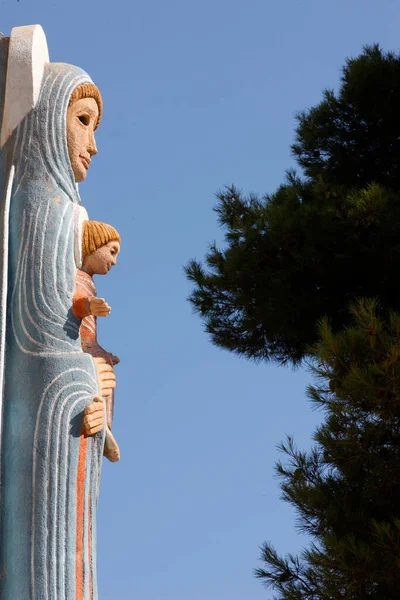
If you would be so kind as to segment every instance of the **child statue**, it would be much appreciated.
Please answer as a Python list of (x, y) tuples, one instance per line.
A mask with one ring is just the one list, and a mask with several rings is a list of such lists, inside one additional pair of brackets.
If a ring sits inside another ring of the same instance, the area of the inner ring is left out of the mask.
[[(99, 362), (104, 362), (112, 367), (119, 363), (119, 358), (104, 349), (97, 341), (97, 317), (105, 317), (110, 314), (111, 308), (103, 298), (97, 298), (96, 290), (93, 280), (93, 275), (105, 275), (115, 265), (120, 249), (120, 237), (118, 233), (111, 225), (91, 220), (85, 220), (82, 225), (82, 254), (83, 260), (81, 268), (77, 270), (75, 278), (76, 290), (73, 298), (72, 307), (74, 315), (81, 320), (80, 331), (82, 350), (89, 354)], [(104, 454), (111, 462), (119, 461), (120, 455), (118, 446), (111, 432), (113, 412), (113, 392), (111, 389), (106, 399), (106, 436)], [(103, 417), (100, 406), (95, 402), (85, 410), (84, 427), (87, 434), (93, 434), (97, 428), (103, 425)]]

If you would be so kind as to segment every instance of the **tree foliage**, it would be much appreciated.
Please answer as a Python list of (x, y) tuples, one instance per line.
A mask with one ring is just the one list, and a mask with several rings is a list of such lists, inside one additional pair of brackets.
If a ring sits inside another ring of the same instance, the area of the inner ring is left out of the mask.
[(311, 401), (325, 412), (325, 419), (314, 435), (315, 445), (308, 453), (299, 451), (291, 438), (281, 447), (289, 460), (277, 465), (284, 500), (292, 504), (298, 513), (298, 528), (313, 537), (313, 543), (299, 556), (280, 557), (269, 543), (262, 548), (264, 567), (257, 570), (256, 575), (275, 591), (277, 600), (365, 600), (397, 600), (400, 592), (400, 315), (392, 312), (388, 317), (379, 316), (378, 303), (373, 300), (362, 300), (352, 308), (352, 324), (336, 335), (325, 318), (319, 326), (320, 339), (312, 349), (312, 369), (318, 382), (307, 391)]
[(219, 222), (225, 232), (226, 248), (220, 249), (212, 243), (203, 263), (191, 260), (186, 268), (187, 277), (195, 284), (189, 300), (204, 321), (213, 342), (219, 346), (253, 359), (299, 363), (317, 338), (316, 323), (327, 314), (335, 331), (348, 323), (348, 305), (358, 297), (380, 297), (383, 305), (393, 309), (399, 308), (400, 227), (400, 56), (384, 53), (376, 46), (366, 48), (358, 58), (347, 61), (338, 93), (327, 91), (319, 105), (299, 115), (293, 151), (305, 174), (304, 179), (291, 172), (276, 192), (260, 198), (244, 195), (234, 186), (217, 193), (218, 202), (216, 209)]
[(400, 189), (400, 113), (398, 109), (400, 100), (400, 58), (392, 53), (383, 53), (377, 44), (365, 48), (363, 53), (357, 58), (348, 60), (343, 70), (339, 92), (335, 94), (332, 90), (325, 90), (323, 101), (315, 107), (298, 115), (298, 125), (296, 133), (296, 142), (292, 147), (294, 154), (308, 177), (314, 178), (323, 175), (326, 181), (347, 186), (363, 187), (374, 181), (391, 188)]

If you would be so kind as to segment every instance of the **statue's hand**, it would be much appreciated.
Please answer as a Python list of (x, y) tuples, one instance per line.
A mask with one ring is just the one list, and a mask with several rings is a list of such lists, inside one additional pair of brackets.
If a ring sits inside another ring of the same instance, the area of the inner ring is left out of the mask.
[(107, 316), (111, 313), (111, 308), (105, 300), (102, 298), (95, 297), (90, 300), (89, 305), (89, 314), (96, 316), (103, 317)]
[(103, 429), (105, 421), (104, 403), (103, 398), (99, 396), (95, 396), (92, 403), (85, 409), (84, 413), (83, 426), (84, 432), (88, 435), (94, 435)]
[(110, 397), (112, 392), (116, 385), (116, 379), (114, 371), (112, 366), (108, 364), (104, 358), (98, 357), (93, 357), (96, 365), (97, 374), (100, 390), (100, 395), (106, 398)]
[(120, 458), (120, 450), (118, 445), (110, 429), (107, 426), (106, 433), (105, 443), (104, 450), (104, 456), (111, 462), (117, 462)]

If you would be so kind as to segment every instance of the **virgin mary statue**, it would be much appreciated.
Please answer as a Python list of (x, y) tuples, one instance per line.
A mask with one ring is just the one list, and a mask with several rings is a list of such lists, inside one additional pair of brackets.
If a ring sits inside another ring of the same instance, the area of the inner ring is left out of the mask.
[(88, 218), (81, 204), (68, 150), (66, 126), (67, 111), (73, 92), (80, 88), (95, 99), (101, 114), (100, 95), (87, 74), (79, 68), (49, 62), (44, 34), (39, 26), (14, 28), (10, 38), (0, 39), (0, 118), (1, 128), (0, 171), (0, 365), (1, 417), (0, 551), (1, 555), (0, 599), (5, 600), (96, 600), (98, 596), (96, 580), (96, 539), (95, 518), (104, 441), (104, 429), (94, 435), (84, 435), (82, 425), (83, 413), (99, 392), (96, 366), (91, 356), (82, 352), (79, 337), (79, 323), (71, 311), (75, 272), (81, 263), (81, 222)]

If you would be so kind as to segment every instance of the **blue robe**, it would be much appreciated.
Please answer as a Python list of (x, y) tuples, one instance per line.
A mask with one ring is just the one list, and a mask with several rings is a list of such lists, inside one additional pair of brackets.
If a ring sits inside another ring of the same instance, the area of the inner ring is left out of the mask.
[[(1, 334), (5, 345), (1, 434), (0, 543), (0, 600), (97, 600), (95, 519), (105, 432), (87, 438), (82, 435), (83, 410), (99, 391), (93, 357), (82, 352), (79, 336), (79, 323), (71, 311), (75, 272), (77, 267), (76, 249), (80, 244), (76, 224), (79, 220), (80, 200), (68, 154), (66, 135), (66, 113), (71, 94), (78, 85), (92, 81), (81, 69), (62, 64), (48, 63), (45, 68), (38, 102), (0, 151), (0, 235), (7, 250), (0, 260), (7, 284), (7, 311), (4, 316)], [(4, 76), (4, 58), (0, 50), (0, 119), (2, 111)]]

